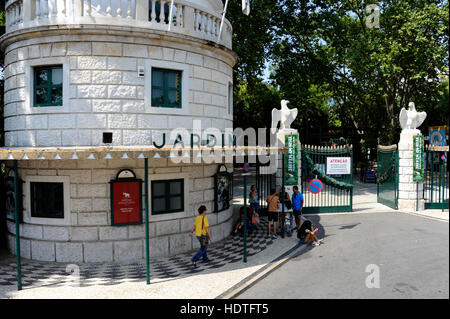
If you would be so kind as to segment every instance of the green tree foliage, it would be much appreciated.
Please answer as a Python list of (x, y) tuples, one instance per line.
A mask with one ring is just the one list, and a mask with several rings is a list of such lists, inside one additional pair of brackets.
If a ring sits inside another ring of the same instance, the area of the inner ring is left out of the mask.
[[(348, 137), (351, 143), (373, 148), (378, 144), (397, 143), (400, 129), (398, 119), (400, 109), (408, 106), (409, 101), (414, 101), (418, 110), (428, 112), (427, 122), (420, 128), (427, 134), (427, 125), (443, 125), (448, 121), (448, 88), (448, 42), (449, 24), (448, 1), (426, 0), (392, 0), (380, 2), (355, 0), (340, 1), (334, 0), (307, 1), (303, 0), (283, 0), (279, 1), (253, 0), (250, 17), (242, 15), (239, 4), (233, 4), (229, 18), (234, 26), (233, 46), (239, 58), (235, 73), (235, 125), (245, 127), (249, 120), (243, 113), (251, 110), (252, 116), (267, 114), (265, 107), (274, 107), (281, 97), (291, 101), (290, 106), (299, 108), (299, 116), (294, 124), (301, 132), (303, 143), (318, 143), (325, 138), (327, 133)], [(263, 61), (270, 60), (274, 68), (269, 93), (262, 93), (260, 79)], [(366, 22), (370, 13), (366, 11), (368, 4), (378, 4), (380, 9), (379, 27), (367, 27)], [(272, 103), (266, 101), (276, 95), (278, 99)]]
[(269, 84), (263, 82), (262, 78), (265, 67), (265, 62), (270, 59), (270, 45), (273, 41), (273, 35), (272, 28), (274, 21), (273, 11), (275, 7), (275, 1), (271, 0), (259, 0), (251, 2), (251, 12), (249, 16), (243, 15), (241, 7), (241, 1), (229, 1), (227, 15), (233, 27), (233, 51), (236, 52), (238, 59), (233, 73), (234, 91), (234, 126), (243, 128), (252, 127), (270, 127), (271, 115), (272, 108), (280, 104), (279, 92)]
[[(310, 104), (312, 84), (332, 94), (329, 103), (329, 111), (336, 114), (345, 128), (358, 134), (357, 140), (377, 142), (374, 138), (379, 137), (381, 143), (397, 143), (399, 126), (398, 117), (400, 109), (407, 106), (410, 101), (414, 101), (419, 110), (431, 110), (436, 104), (441, 92), (440, 84), (442, 76), (448, 76), (448, 1), (444, 4), (439, 1), (385, 1), (380, 4), (380, 28), (370, 28), (366, 26), (366, 1), (337, 1), (333, 0), (312, 2), (288, 0), (280, 1), (279, 13), (283, 18), (277, 31), (279, 39), (274, 47), (273, 54), (278, 57), (279, 61), (274, 79), (283, 92), (289, 92), (303, 110), (318, 106)], [(309, 120), (303, 117), (302, 122)]]

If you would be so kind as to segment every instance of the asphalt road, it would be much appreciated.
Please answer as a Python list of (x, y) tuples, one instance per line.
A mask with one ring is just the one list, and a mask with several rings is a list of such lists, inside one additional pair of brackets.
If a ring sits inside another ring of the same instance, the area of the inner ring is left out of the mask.
[[(303, 249), (286, 263), (241, 293), (237, 298), (263, 299), (268, 298), (305, 298), (309, 299), (322, 298), (394, 298), (449, 298), (449, 223), (398, 212), (387, 213), (315, 215), (310, 217), (319, 229), (319, 237), (325, 237), (325, 245)], [(367, 288), (366, 281), (373, 285), (377, 284), (375, 268), (379, 270), (379, 288)]]

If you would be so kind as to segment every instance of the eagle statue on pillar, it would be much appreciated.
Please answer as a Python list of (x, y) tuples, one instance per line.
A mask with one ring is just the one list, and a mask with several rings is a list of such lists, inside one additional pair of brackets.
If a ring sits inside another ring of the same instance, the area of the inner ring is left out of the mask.
[(409, 109), (402, 108), (400, 112), (399, 119), (402, 130), (414, 130), (418, 128), (424, 121), (427, 115), (426, 112), (417, 112), (415, 106), (414, 102), (410, 102), (409, 105)]
[(281, 103), (281, 109), (275, 109), (277, 108), (272, 109), (272, 121), (271, 126), (272, 130), (276, 129), (279, 122), (280, 122), (280, 130), (289, 129), (291, 124), (295, 119), (297, 117), (298, 111), (296, 108), (292, 109), (288, 109), (287, 104), (290, 102), (287, 100), (282, 100)]

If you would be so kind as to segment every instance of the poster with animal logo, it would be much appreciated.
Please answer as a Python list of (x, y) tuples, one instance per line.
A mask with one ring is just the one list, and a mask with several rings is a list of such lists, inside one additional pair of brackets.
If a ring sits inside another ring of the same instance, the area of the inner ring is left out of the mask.
[(127, 179), (123, 180), (120, 179), (111, 181), (111, 186), (112, 208), (111, 217), (112, 225), (121, 225), (138, 224), (142, 223), (142, 216), (141, 211), (142, 207), (141, 203), (142, 193), (142, 181), (138, 179)]

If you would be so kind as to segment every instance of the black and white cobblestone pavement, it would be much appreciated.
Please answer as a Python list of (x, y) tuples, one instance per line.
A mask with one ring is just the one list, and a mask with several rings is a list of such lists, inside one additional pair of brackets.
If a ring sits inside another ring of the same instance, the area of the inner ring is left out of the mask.
[[(199, 263), (195, 269), (191, 264), (191, 259), (195, 252), (186, 253), (166, 258), (152, 258), (150, 262), (150, 280), (180, 278), (214, 269), (219, 269), (225, 266), (243, 260), (243, 237), (238, 235), (227, 238), (217, 243), (212, 243), (208, 249), (208, 256), (211, 261), (206, 264)], [(85, 287), (96, 285), (115, 285), (125, 282), (142, 282), (146, 280), (146, 267), (145, 260), (132, 263), (120, 263), (116, 262), (104, 263), (84, 263), (76, 264), (79, 268), (79, 287)], [(74, 277), (69, 269), (65, 271), (70, 263), (44, 262), (22, 259), (21, 265), (22, 271), (22, 286), (27, 287), (55, 287), (73, 284)], [(249, 258), (265, 250), (273, 241), (267, 234), (267, 220), (263, 217), (260, 224), (248, 235), (247, 248)], [(6, 255), (0, 261), (0, 286), (17, 285), (17, 276), (16, 257), (12, 255)]]

